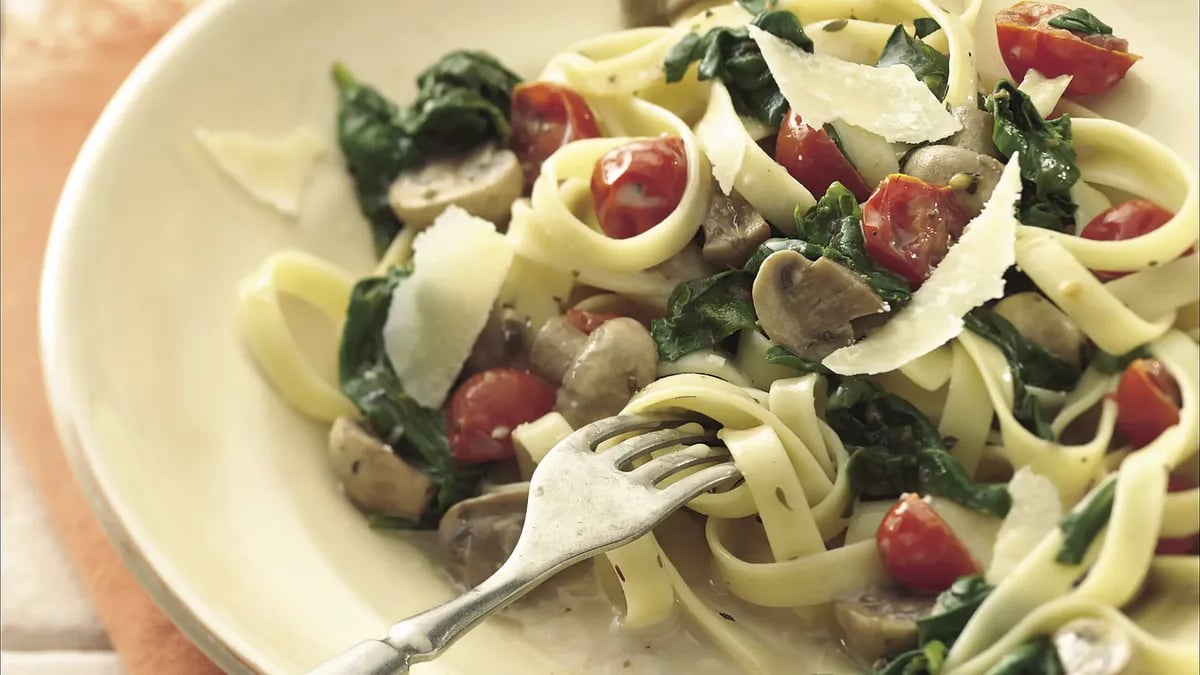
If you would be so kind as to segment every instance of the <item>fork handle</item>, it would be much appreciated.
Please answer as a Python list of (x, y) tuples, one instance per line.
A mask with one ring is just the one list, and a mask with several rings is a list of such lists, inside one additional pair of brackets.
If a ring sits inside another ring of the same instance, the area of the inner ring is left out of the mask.
[(393, 625), (386, 639), (365, 641), (311, 671), (308, 675), (399, 675), (407, 672), (412, 665), (435, 658), (459, 637), (492, 614), (527, 593), (548, 578), (549, 574), (524, 575), (517, 565), (505, 564), (496, 574), (457, 598)]

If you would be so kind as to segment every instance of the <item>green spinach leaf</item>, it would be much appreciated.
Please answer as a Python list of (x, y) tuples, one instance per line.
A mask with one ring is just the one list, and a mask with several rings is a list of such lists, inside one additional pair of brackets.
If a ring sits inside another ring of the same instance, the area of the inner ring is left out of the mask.
[[(701, 81), (719, 78), (727, 87), (735, 108), (740, 114), (753, 116), (766, 125), (778, 127), (788, 108), (788, 103), (780, 91), (757, 45), (750, 36), (747, 27), (719, 27), (711, 29), (702, 36), (690, 33), (671, 49), (663, 63), (667, 83), (681, 81), (691, 64), (699, 61), (698, 76)], [(741, 2), (750, 11), (758, 10), (751, 24), (808, 52), (813, 52), (813, 43), (804, 31), (795, 15), (788, 11), (771, 11), (766, 9), (767, 2)]]
[(492, 140), (505, 140), (509, 134), (508, 115), (512, 89), (520, 80), (487, 53), (461, 50), (448, 53), (421, 73), (418, 78), (419, 94), (409, 107), (399, 108), (372, 87), (358, 81), (344, 65), (334, 64), (332, 73), (339, 92), (338, 133), (339, 144), (353, 178), (360, 208), (370, 223), (377, 253), (381, 254), (402, 226), (387, 202), (388, 188), (402, 171), (417, 166), (431, 157), (461, 152)]
[(1087, 10), (1082, 8), (1076, 8), (1051, 19), (1048, 23), (1049, 26), (1066, 30), (1083, 35), (1109, 35), (1113, 34), (1113, 29)]
[(1051, 641), (1043, 636), (1020, 645), (1002, 659), (988, 671), (985, 675), (1066, 675), (1055, 648)]
[(929, 17), (921, 17), (913, 20), (915, 35), (918, 38), (924, 38), (942, 29), (939, 23), (935, 20)]
[(1080, 176), (1071, 139), (1071, 121), (1067, 114), (1053, 120), (1043, 119), (1027, 96), (1009, 81), (1001, 80), (987, 101), (986, 108), (994, 117), (993, 140), (998, 150), (1008, 158), (1019, 151), (1022, 186), (1021, 198), (1017, 208), (1017, 216), (1023, 224), (1064, 232), (1072, 231), (1075, 221), (1076, 207), (1069, 192)]
[(1014, 416), (1028, 429), (1042, 438), (1053, 441), (1053, 433), (1039, 401), (1026, 387), (1033, 386), (1059, 391), (1072, 390), (1080, 375), (1079, 370), (1061, 358), (1023, 336), (1011, 323), (992, 310), (983, 307), (973, 310), (964, 317), (966, 328), (996, 345), (1004, 355), (1009, 364), (1012, 375), (1013, 386)]
[(839, 183), (834, 182), (813, 208), (802, 214), (798, 211), (796, 217), (799, 239), (772, 239), (764, 242), (743, 268), (755, 274), (769, 255), (780, 250), (795, 250), (811, 260), (824, 256), (859, 274), (878, 295), (896, 309), (912, 297), (907, 281), (875, 265), (866, 252), (861, 225), (862, 213), (852, 193)]
[(1092, 498), (1063, 517), (1059, 525), (1063, 535), (1063, 543), (1055, 561), (1066, 564), (1077, 564), (1081, 562), (1087, 550), (1099, 532), (1109, 521), (1115, 496), (1116, 480), (1110, 479), (1096, 491)]
[(872, 675), (937, 675), (941, 672), (948, 649), (942, 643), (934, 641), (912, 650), (903, 653), (889, 660), (881, 667), (875, 669)]
[(1003, 517), (1011, 507), (1011, 498), (1004, 484), (985, 484), (972, 482), (961, 466), (946, 449), (943, 439), (932, 422), (907, 401), (862, 378), (838, 378), (826, 403), (825, 420), (845, 444), (851, 455), (848, 469), (854, 492), (872, 497), (893, 497), (907, 491), (941, 496), (974, 510)]
[(1113, 355), (1098, 349), (1091, 359), (1091, 366), (1102, 374), (1111, 375), (1123, 373), (1134, 360), (1152, 358), (1151, 354), (1144, 344), (1122, 355)]
[[(912, 70), (916, 78), (920, 81), (939, 99), (944, 97), (948, 88), (949, 72), (949, 58), (921, 40), (909, 35), (901, 25), (897, 25), (888, 39), (876, 65), (880, 66), (903, 65)], [(935, 28), (940, 27), (934, 22)]]
[(834, 375), (831, 371), (820, 363), (797, 356), (785, 348), (777, 346), (773, 346), (767, 349), (765, 356), (766, 360), (770, 363), (785, 366), (804, 373), (816, 373), (828, 376)]
[(669, 300), (667, 318), (652, 321), (651, 332), (662, 360), (673, 361), (690, 352), (715, 346), (740, 330), (753, 327), (757, 320), (751, 296), (753, 275), (740, 270), (727, 270), (711, 276), (682, 283), (675, 288)]
[(401, 224), (388, 205), (387, 196), (392, 181), (402, 170), (419, 163), (421, 154), (402, 123), (400, 110), (372, 87), (359, 83), (344, 66), (338, 64), (332, 69), (339, 92), (338, 141), (354, 181), (360, 208), (370, 223), (377, 253), (383, 251), (401, 228)]
[(484, 470), (481, 465), (461, 466), (453, 459), (441, 411), (424, 408), (407, 395), (386, 354), (382, 333), (394, 290), (410, 273), (394, 267), (386, 276), (363, 279), (353, 289), (339, 348), (338, 361), (340, 387), (363, 414), (371, 431), (391, 447), (405, 460), (430, 477), (437, 489), (429, 508), (419, 521), (396, 518), (373, 519), (374, 527), (436, 527), (440, 516), (453, 504), (473, 495)]
[(926, 618), (917, 620), (918, 644), (924, 645), (932, 641), (938, 641), (948, 647), (952, 646), (966, 624), (993, 589), (978, 574), (958, 578), (951, 587), (939, 595), (932, 615)]

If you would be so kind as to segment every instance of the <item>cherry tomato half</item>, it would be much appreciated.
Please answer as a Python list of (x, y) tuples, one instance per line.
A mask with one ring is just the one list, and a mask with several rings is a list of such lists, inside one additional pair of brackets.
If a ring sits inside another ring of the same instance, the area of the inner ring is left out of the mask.
[(781, 165), (818, 200), (833, 182), (839, 182), (852, 192), (860, 203), (870, 195), (870, 188), (855, 168), (823, 129), (816, 129), (804, 123), (799, 115), (790, 109), (778, 132), (775, 149), (775, 161)]
[(1137, 359), (1128, 366), (1120, 378), (1115, 397), (1118, 408), (1116, 426), (1124, 438), (1137, 449), (1150, 443), (1166, 429), (1178, 423), (1181, 404), (1181, 394), (1178, 385), (1161, 363), (1153, 359)]
[[(1200, 552), (1200, 533), (1189, 536), (1176, 538), (1160, 538), (1154, 552), (1159, 555), (1186, 555)], [(1168, 492), (1179, 492), (1189, 490), (1195, 487), (1186, 480), (1177, 476), (1170, 476), (1168, 483)]]
[(952, 242), (960, 236), (968, 220), (951, 188), (928, 183), (918, 178), (902, 174), (891, 174), (883, 180), (863, 206), (862, 227), (866, 251), (875, 263), (905, 279), (914, 290), (920, 286), (946, 254)]
[(680, 137), (664, 136), (659, 138), (638, 140), (611, 149), (596, 162), (591, 182), (591, 192), (600, 227), (610, 238), (623, 239), (635, 236), (649, 230), (663, 220), (678, 206), (687, 185), (687, 160), (685, 147)]
[(1128, 41), (1111, 35), (1080, 34), (1048, 25), (1049, 21), (1069, 11), (1069, 7), (1041, 2), (1021, 2), (996, 14), (995, 23), (1001, 55), (1013, 78), (1019, 82), (1031, 68), (1050, 78), (1065, 75), (1074, 76), (1065, 93), (1073, 95), (1091, 95), (1105, 93), (1115, 86), (1141, 57), (1128, 52)]
[(507, 368), (497, 368), (473, 375), (455, 391), (447, 411), (447, 425), (449, 429), (452, 453), (456, 460), (463, 463), (491, 462), (513, 456), (514, 452), (511, 431), (520, 424), (535, 420), (552, 410), (555, 404), (555, 389), (542, 380), (526, 372)]
[[(1111, 207), (1094, 217), (1080, 232), (1080, 236), (1087, 239), (1105, 241), (1120, 241), (1138, 237), (1158, 229), (1174, 217), (1173, 213), (1158, 205), (1143, 199), (1133, 199)], [(1125, 276), (1125, 272), (1095, 271), (1096, 276), (1104, 280), (1109, 280)]]
[(570, 309), (565, 312), (565, 317), (568, 323), (583, 333), (590, 334), (607, 321), (611, 319), (620, 318), (621, 315), (613, 313), (590, 312), (576, 309)]
[(939, 593), (950, 587), (958, 577), (979, 573), (978, 567), (963, 544), (933, 509), (916, 494), (909, 493), (902, 496), (884, 517), (876, 533), (877, 549), (889, 574), (898, 582), (913, 589)]
[(529, 189), (540, 173), (541, 164), (562, 146), (574, 140), (599, 137), (601, 133), (590, 108), (580, 95), (566, 86), (547, 82), (526, 82), (516, 86), (513, 91), (510, 118), (512, 132), (510, 147), (520, 161), (525, 177), (526, 189)]

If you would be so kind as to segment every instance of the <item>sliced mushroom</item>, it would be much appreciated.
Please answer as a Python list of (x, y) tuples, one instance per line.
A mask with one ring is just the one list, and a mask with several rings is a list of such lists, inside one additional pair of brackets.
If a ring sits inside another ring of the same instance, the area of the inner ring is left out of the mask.
[(1086, 337), (1074, 321), (1041, 294), (1034, 292), (1025, 292), (1008, 296), (995, 305), (994, 311), (1007, 320), (1026, 338), (1073, 365), (1080, 366), (1083, 347), (1086, 343)]
[(531, 338), (528, 318), (511, 307), (498, 304), (494, 307), (476, 341), (464, 366), (465, 372), (469, 374), (502, 367), (526, 369), (529, 363), (531, 346)]
[(704, 234), (703, 257), (708, 263), (724, 267), (742, 267), (760, 245), (770, 237), (770, 227), (761, 214), (756, 210), (736, 191), (727, 196), (715, 189), (703, 225)]
[(583, 348), (589, 336), (573, 326), (562, 315), (547, 321), (538, 332), (534, 339), (531, 352), (531, 370), (535, 375), (552, 384), (560, 384), (571, 365)]
[(558, 392), (556, 408), (571, 425), (576, 428), (619, 412), (636, 391), (649, 384), (656, 377), (657, 363), (657, 348), (647, 329), (634, 319), (623, 317), (607, 321), (589, 335), (586, 342), (564, 377), (562, 386)]
[(484, 145), (461, 155), (433, 160), (419, 168), (401, 173), (389, 190), (388, 201), (396, 216), (410, 227), (420, 229), (431, 223), (448, 205), (455, 204), (472, 214), (500, 226), (507, 224), (512, 202), (522, 195), (523, 175), (517, 158), (511, 151), (490, 145)]
[(884, 311), (885, 306), (881, 299), (858, 275), (842, 266), (823, 257), (812, 263), (796, 251), (785, 250), (772, 253), (763, 263), (753, 283), (752, 299), (761, 326), (773, 342), (806, 359), (820, 360), (835, 350), (852, 342), (854, 338), (853, 320)]
[(1063, 625), (1053, 634), (1053, 643), (1066, 675), (1116, 675), (1123, 673), (1134, 657), (1133, 643), (1128, 634), (1111, 623), (1103, 620), (1091, 618), (1080, 618)]
[(427, 476), (403, 460), (390, 448), (355, 421), (340, 416), (332, 425), (329, 435), (329, 445), (334, 471), (341, 483), (348, 498), (363, 510), (370, 513), (415, 519), (423, 514), (433, 495), (435, 486)]
[(934, 605), (933, 597), (910, 595), (899, 589), (882, 589), (867, 594), (856, 600), (834, 602), (834, 612), (838, 623), (844, 632), (847, 645), (859, 656), (869, 661), (896, 654), (916, 646), (917, 640), (916, 620), (928, 616)]
[(951, 112), (959, 121), (962, 125), (962, 129), (941, 143), (967, 149), (987, 156), (1000, 157), (993, 141), (994, 118), (992, 114), (973, 105), (952, 107)]
[(952, 188), (968, 219), (978, 215), (996, 187), (1004, 167), (997, 159), (970, 149), (948, 145), (932, 145), (919, 148), (909, 154), (903, 165), (903, 173), (919, 178), (929, 183), (946, 186)]
[(469, 586), (475, 586), (496, 572), (512, 553), (524, 523), (528, 498), (528, 483), (520, 483), (497, 489), (484, 495), (459, 502), (450, 508), (440, 521), (438, 532), (439, 545), (449, 561), (449, 567), (456, 578)]

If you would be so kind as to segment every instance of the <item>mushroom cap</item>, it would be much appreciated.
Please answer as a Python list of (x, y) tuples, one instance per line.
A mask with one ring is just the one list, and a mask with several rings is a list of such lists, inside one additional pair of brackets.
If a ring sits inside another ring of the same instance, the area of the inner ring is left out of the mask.
[(806, 359), (818, 360), (853, 341), (854, 332), (851, 322), (855, 319), (884, 311), (885, 305), (879, 297), (859, 275), (823, 256), (813, 263), (796, 251), (780, 250), (765, 259), (754, 280), (752, 298), (760, 325), (773, 342)]
[(490, 576), (508, 559), (515, 547), (525, 520), (529, 491), (529, 483), (520, 483), (504, 487), (477, 497), (458, 502), (447, 511), (440, 522), (438, 530), (439, 546), (449, 561), (451, 570), (459, 580), (472, 587)]
[(389, 447), (352, 419), (340, 417), (334, 421), (329, 434), (329, 447), (333, 468), (348, 498), (366, 512), (415, 519), (423, 514), (433, 495), (435, 487), (429, 477), (403, 460)]

